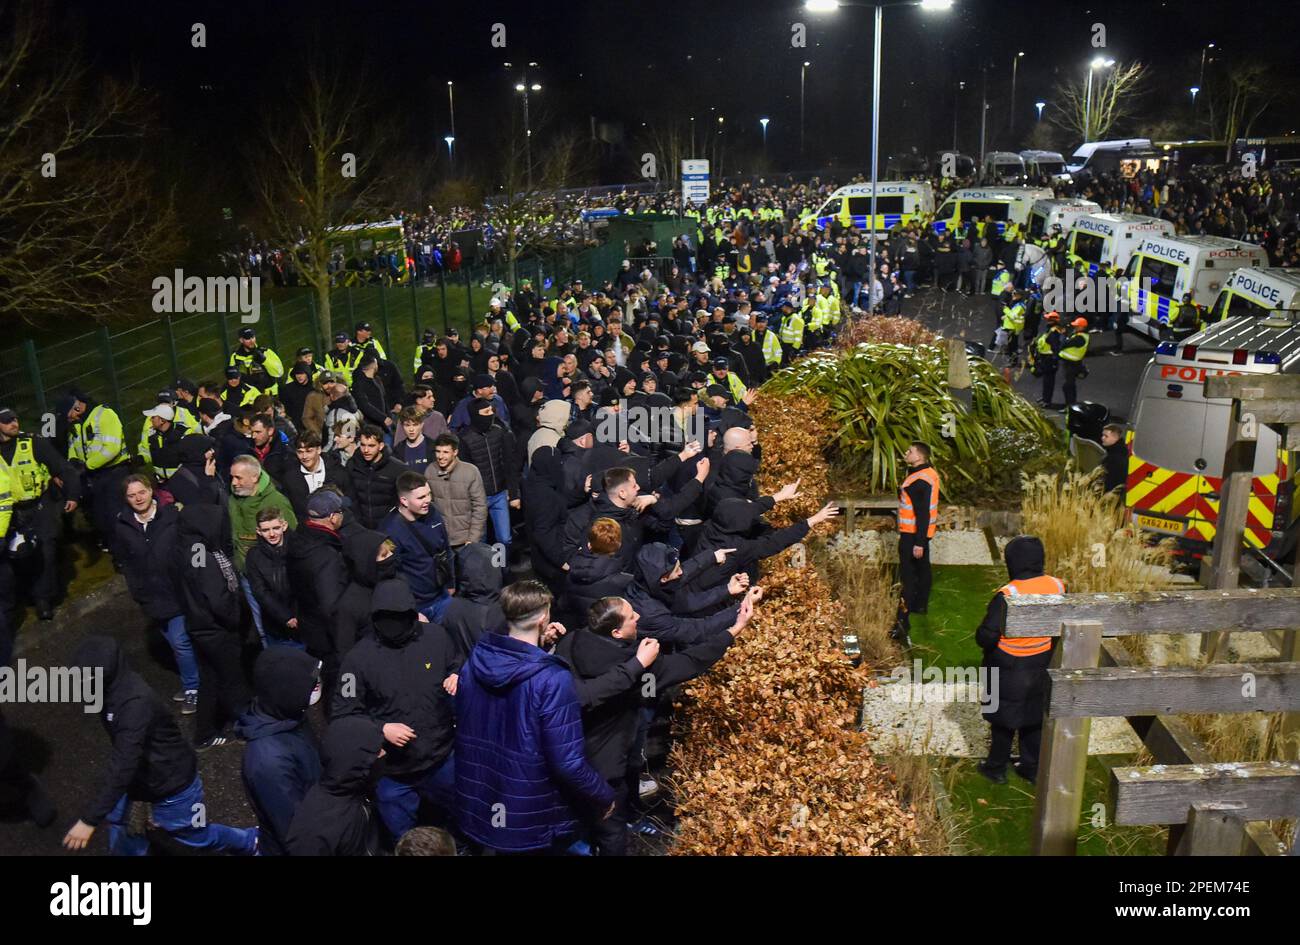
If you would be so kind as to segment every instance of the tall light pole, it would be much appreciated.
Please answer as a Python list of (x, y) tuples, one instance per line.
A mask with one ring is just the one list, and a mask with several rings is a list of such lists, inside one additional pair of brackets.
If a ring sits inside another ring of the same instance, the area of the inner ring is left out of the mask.
[(1092, 78), (1094, 70), (1101, 68), (1106, 68), (1114, 65), (1115, 59), (1107, 59), (1097, 56), (1089, 64), (1084, 121), (1084, 143), (1091, 141), (1092, 120)]
[(959, 96), (961, 91), (964, 91), (965, 81), (959, 81), (955, 90), (954, 95), (953, 132), (953, 139), (952, 150), (957, 153), (958, 147), (958, 131), (959, 105)]
[(900, 0), (894, 3), (846, 2), (839, 0), (806, 0), (805, 9), (813, 13), (834, 11), (840, 6), (863, 6), (874, 8), (871, 162), (871, 183), (872, 187), (870, 212), (869, 299), (873, 293), (877, 270), (877, 236), (876, 232), (879, 132), (879, 110), (883, 23), (883, 10), (885, 6), (915, 5), (929, 11), (939, 11), (951, 9), (954, 0)]
[[(523, 94), (523, 107), (524, 115), (527, 179), (529, 190), (532, 186), (531, 131), (529, 113), (529, 91), (535, 92), (543, 90), (539, 83), (530, 83), (528, 79), (528, 67), (536, 68), (539, 64), (535, 62), (528, 62), (524, 68), (522, 81), (515, 84), (515, 90)], [(511, 63), (505, 63), (507, 68), (511, 67)]]
[(1200, 88), (1204, 87), (1204, 80), (1207, 52), (1216, 47), (1216, 43), (1210, 43), (1202, 48), (1202, 52), (1198, 82), (1192, 94), (1193, 96), (1193, 121), (1195, 121), (1196, 115), (1196, 93)]
[(981, 112), (980, 139), (979, 157), (978, 159), (981, 177), (983, 170), (986, 142), (986, 122), (988, 106), (987, 99), (987, 65), (983, 65), (981, 69), (982, 73), (982, 89)]
[(722, 175), (723, 153), (724, 155), (722, 137), (724, 130), (724, 117), (720, 115), (717, 120), (718, 124), (717, 155), (716, 163), (717, 167), (716, 173), (720, 182)]
[(767, 130), (770, 119), (766, 117), (761, 117), (759, 121), (762, 127), (764, 156), (766, 159), (767, 145)]
[(803, 157), (804, 153), (804, 143), (805, 139), (804, 135), (805, 121), (805, 97), (806, 69), (812, 64), (808, 61), (804, 61), (801, 66), (800, 83), (800, 156)]
[(447, 146), (449, 158), (449, 164), (454, 164), (453, 153), (453, 147), (455, 139), (454, 135), (449, 134), (443, 138)]
[(1042, 115), (1044, 107), (1048, 103), (1041, 101), (1034, 103), (1037, 110), (1037, 120), (1041, 122)]
[(454, 137), (455, 133), (454, 114), (454, 98), (453, 81), (449, 80), (447, 82), (449, 101), (450, 123), (450, 134)]
[(1011, 84), (1010, 109), (1010, 132), (1014, 137), (1015, 119), (1015, 110), (1016, 82), (1019, 58), (1024, 57), (1025, 53), (1021, 50), (1013, 59), (1013, 70)]

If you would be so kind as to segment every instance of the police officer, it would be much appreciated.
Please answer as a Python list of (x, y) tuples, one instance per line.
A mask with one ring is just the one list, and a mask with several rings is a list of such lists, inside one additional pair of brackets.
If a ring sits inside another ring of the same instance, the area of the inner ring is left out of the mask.
[(224, 411), (232, 416), (238, 416), (240, 406), (252, 403), (263, 391), (251, 383), (244, 375), (239, 367), (231, 365), (225, 369), (226, 386), (221, 395)]
[(150, 425), (150, 434), (146, 441), (147, 452), (141, 453), (153, 467), (158, 481), (164, 482), (177, 472), (181, 464), (180, 443), (185, 436), (200, 432), (196, 420), (192, 424), (181, 418), (176, 408), (168, 402), (161, 402), (154, 407), (142, 412), (146, 422)]
[(1019, 365), (1019, 336), (1024, 329), (1026, 309), (1024, 292), (1019, 289), (1013, 289), (1009, 301), (1002, 306), (1001, 328), (1005, 336), (1004, 350), (1008, 357), (1010, 368)]
[[(54, 601), (58, 594), (57, 548), (61, 529), (61, 514), (74, 512), (82, 495), (81, 473), (66, 460), (49, 440), (21, 433), (18, 416), (11, 408), (0, 409), (0, 493), (7, 492), (8, 514), (0, 507), (0, 557), (7, 556), (15, 537), (22, 534), (24, 540), (15, 551), (15, 557), (22, 555), (22, 545), (28, 543), (40, 557), (39, 570), (31, 586), (31, 597), (40, 620), (52, 620)], [(11, 580), (8, 595), (3, 591), (4, 579), (0, 577), (0, 626), (5, 623), (14, 606)], [(6, 641), (0, 632), (0, 667), (7, 664), (12, 636)]]
[(784, 348), (785, 364), (789, 363), (797, 357), (803, 346), (805, 324), (801, 315), (794, 310), (793, 304), (788, 297), (781, 305), (783, 315), (780, 328), (780, 341)]
[(105, 405), (97, 404), (85, 393), (74, 389), (60, 402), (60, 410), (69, 422), (68, 458), (85, 470), (84, 495), (90, 499), (91, 517), (103, 549), (113, 552), (116, 516), (124, 504), (123, 481), (130, 471), (130, 457), (125, 444), (123, 426), (117, 413)]
[(421, 344), (417, 346), (413, 361), (413, 373), (418, 374), (426, 356), (431, 361), (436, 355), (437, 339), (436, 332), (432, 329), (424, 329)]
[(260, 372), (266, 374), (274, 382), (284, 377), (284, 367), (282, 361), (273, 350), (258, 346), (255, 329), (250, 326), (242, 328), (239, 334), (239, 345), (229, 358), (228, 366), (238, 367), (243, 374), (250, 376)]
[(1060, 342), (1065, 335), (1058, 311), (1051, 311), (1042, 316), (1045, 329), (1035, 340), (1034, 357), (1035, 368), (1042, 381), (1041, 395), (1038, 404), (1043, 407), (1051, 407), (1053, 401), (1058, 364)]
[(1059, 354), (1064, 372), (1063, 390), (1066, 409), (1077, 401), (1077, 380), (1087, 374), (1083, 361), (1087, 352), (1090, 338), (1087, 319), (1080, 317), (1069, 323), (1072, 330), (1059, 342)]
[(905, 646), (910, 646), (910, 614), (927, 614), (931, 584), (930, 541), (936, 533), (940, 490), (940, 476), (930, 463), (930, 447), (923, 442), (913, 441), (903, 456), (909, 470), (899, 489), (898, 527), (899, 531), (899, 573), (902, 589), (898, 620), (891, 635)]
[(1041, 540), (1031, 536), (1020, 536), (1009, 542), (1004, 551), (1009, 580), (993, 597), (975, 634), (977, 642), (984, 652), (983, 667), (997, 671), (997, 678), (988, 685), (997, 695), (997, 704), (986, 717), (991, 727), (991, 740), (988, 756), (976, 766), (983, 776), (996, 783), (1005, 783), (1013, 739), (1019, 734), (1020, 757), (1013, 770), (1031, 783), (1036, 780), (1047, 673), (1054, 638), (1050, 636), (1005, 638), (1008, 598), (1042, 594), (1064, 594), (1064, 584), (1057, 578), (1044, 573), (1045, 553)]
[(760, 347), (769, 375), (781, 367), (783, 356), (782, 344), (776, 332), (768, 328), (768, 316), (762, 312), (756, 312), (754, 322), (754, 341)]
[[(173, 421), (187, 432), (197, 431), (200, 423), (191, 408), (192, 401), (181, 403), (173, 390), (162, 390), (156, 396), (156, 405), (170, 405), (173, 410)], [(141, 432), (137, 446), (137, 456), (145, 462), (157, 466), (152, 452), (150, 440), (156, 428), (150, 411), (145, 411)]]
[(312, 348), (304, 346), (297, 350), (295, 363), (307, 365), (309, 369), (308, 376), (308, 381), (314, 381), (321, 368), (314, 363), (314, 352)]
[(381, 360), (388, 360), (387, 355), (378, 339), (374, 337), (371, 323), (362, 321), (355, 326), (353, 350), (358, 356), (368, 350)]
[(334, 337), (334, 348), (324, 355), (324, 368), (328, 371), (340, 375), (344, 385), (351, 385), (352, 374), (360, 359), (362, 352), (356, 351), (346, 332), (339, 332)]

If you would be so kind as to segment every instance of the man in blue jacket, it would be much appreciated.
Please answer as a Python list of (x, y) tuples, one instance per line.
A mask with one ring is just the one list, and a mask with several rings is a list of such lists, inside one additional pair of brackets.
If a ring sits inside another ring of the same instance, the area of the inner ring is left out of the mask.
[(455, 556), (451, 554), (445, 523), (437, 508), (433, 506), (429, 484), (424, 475), (406, 471), (399, 476), (396, 483), (398, 504), (379, 524), (378, 530), (391, 539), (397, 546), (400, 573), (405, 577), (417, 604), (417, 610), (432, 622), (440, 623), (450, 603), (450, 594), (455, 584)]
[(242, 781), (261, 828), (260, 851), (263, 855), (288, 855), (286, 840), (296, 810), (307, 793), (320, 779), (321, 764), (316, 740), (305, 720), (306, 709), (320, 699), (321, 660), (293, 647), (271, 647), (260, 654), (254, 667), (255, 698), (249, 710), (236, 722), (236, 734), (247, 742), (242, 761)]
[(568, 663), (546, 651), (566, 629), (550, 620), (552, 594), (537, 581), (521, 581), (503, 590), (500, 604), (506, 619), (506, 633), (487, 633), (474, 648), (460, 674), (456, 690), (456, 790), (461, 829), (472, 840), (492, 850), (507, 853), (559, 851), (578, 830), (580, 818), (607, 818), (614, 810), (614, 791), (585, 758), (581, 711)]

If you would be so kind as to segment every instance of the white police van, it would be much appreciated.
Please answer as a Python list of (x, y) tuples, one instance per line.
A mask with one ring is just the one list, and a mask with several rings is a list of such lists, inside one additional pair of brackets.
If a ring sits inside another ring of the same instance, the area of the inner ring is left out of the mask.
[(1300, 310), (1300, 269), (1274, 268), (1242, 268), (1233, 272), (1224, 285), (1210, 310), (1207, 320), (1211, 322), (1243, 316), (1263, 317), (1279, 309), (1291, 311)]
[(1101, 207), (1093, 201), (1078, 199), (1054, 199), (1035, 200), (1030, 211), (1027, 234), (1035, 240), (1050, 236), (1053, 226), (1060, 226), (1063, 235), (1068, 234), (1077, 220), (1084, 215), (1100, 213)]
[(1026, 179), (1026, 168), (1024, 160), (1018, 153), (993, 151), (988, 153), (985, 157), (982, 175), (983, 181), (989, 184), (1012, 184), (1019, 185), (1024, 183)]
[(1182, 309), (1182, 297), (1187, 294), (1195, 304), (1209, 309), (1230, 277), (1238, 268), (1261, 269), (1268, 266), (1267, 252), (1257, 245), (1215, 236), (1157, 236), (1144, 237), (1134, 248), (1125, 270), (1127, 285), (1120, 302), (1129, 311), (1129, 329), (1160, 341), (1200, 329), (1199, 320)]
[(1023, 228), (1027, 224), (1031, 207), (1036, 200), (1053, 198), (1054, 194), (1049, 188), (1023, 187), (980, 187), (960, 189), (952, 193), (935, 214), (934, 229), (938, 234), (954, 229), (963, 221), (981, 221), (990, 216), (1001, 234), (1007, 225), (1013, 223)]
[(1066, 168), (1065, 159), (1061, 153), (1041, 150), (1023, 150), (1018, 153), (1024, 162), (1026, 173), (1031, 177), (1046, 177), (1054, 182), (1070, 182), (1071, 176)]
[[(875, 189), (876, 213), (874, 229), (878, 232), (885, 232), (897, 225), (910, 223), (917, 216), (933, 213), (935, 204), (932, 184), (925, 181), (899, 181), (895, 182), (878, 182)], [(838, 188), (817, 212), (816, 225), (818, 229), (823, 229), (836, 219), (850, 221), (855, 228), (869, 231), (872, 197), (871, 183), (847, 185)]]
[(1133, 214), (1091, 213), (1076, 218), (1067, 236), (1067, 263), (1080, 273), (1093, 277), (1103, 265), (1122, 270), (1128, 263), (1134, 248), (1141, 239), (1154, 235), (1174, 235), (1175, 229), (1171, 222), (1155, 218)]

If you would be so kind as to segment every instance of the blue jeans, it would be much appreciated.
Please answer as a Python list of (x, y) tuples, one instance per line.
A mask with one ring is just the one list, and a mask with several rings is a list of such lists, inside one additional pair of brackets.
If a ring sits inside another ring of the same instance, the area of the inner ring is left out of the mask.
[(191, 642), (185, 627), (185, 618), (183, 614), (169, 618), (166, 622), (163, 632), (172, 650), (177, 663), (183, 690), (187, 692), (197, 691), (199, 687), (199, 673)]
[(260, 606), (253, 593), (250, 583), (245, 576), (239, 575), (238, 579), (251, 611), (253, 621), (264, 649), (267, 644), (267, 638), (262, 623)]
[(509, 497), (508, 492), (504, 490), (487, 497), (488, 515), (494, 537), (497, 542), (509, 547), (511, 540)]
[(298, 640), (286, 638), (278, 638), (272, 635), (266, 638), (265, 643), (267, 647), (278, 646), (290, 647), (306, 651), (306, 644)]
[[(202, 780), (196, 775), (190, 785), (175, 795), (153, 803), (151, 821), (183, 845), (215, 853), (233, 853), (243, 855), (254, 855), (259, 828), (235, 828), (207, 821)], [(125, 830), (129, 799), (123, 795), (108, 816), (110, 853), (114, 855), (137, 856), (148, 855), (148, 838), (129, 836)]]
[(394, 840), (400, 839), (402, 835), (417, 825), (420, 799), (425, 799), (442, 809), (449, 819), (453, 816), (455, 800), (455, 773), (454, 754), (448, 756), (440, 765), (425, 772), (413, 780), (401, 781), (391, 778), (380, 778), (376, 785), (375, 792), (378, 814)]
[(441, 623), (443, 617), (451, 602), (451, 596), (445, 588), (438, 597), (431, 601), (419, 605), (418, 611), (435, 623)]

